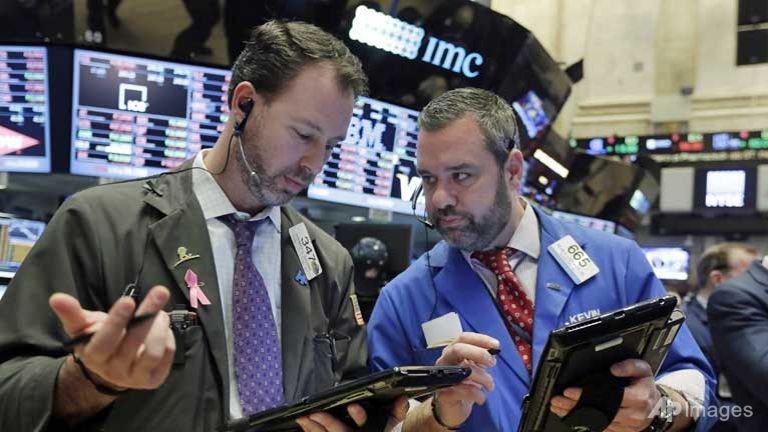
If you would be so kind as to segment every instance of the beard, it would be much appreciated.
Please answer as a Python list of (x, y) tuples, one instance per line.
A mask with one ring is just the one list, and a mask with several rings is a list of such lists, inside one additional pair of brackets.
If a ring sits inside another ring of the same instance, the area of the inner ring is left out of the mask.
[[(243, 159), (243, 153), (239, 151), (235, 152), (241, 179), (258, 203), (267, 207), (275, 207), (284, 205), (290, 202), (296, 195), (278, 184), (278, 179), (284, 176), (288, 176), (304, 184), (306, 188), (314, 180), (314, 175), (307, 170), (300, 167), (293, 169), (287, 169), (271, 175), (267, 169), (267, 164), (264, 158), (259, 132), (253, 132), (249, 136), (252, 148), (246, 155), (248, 166)], [(253, 120), (259, 122), (259, 127), (253, 129), (257, 131), (261, 129), (260, 117)], [(239, 145), (244, 145), (241, 136)]]
[[(499, 235), (509, 221), (511, 210), (511, 201), (507, 193), (506, 187), (503, 176), (499, 175), (493, 204), (486, 213), (475, 218), (472, 214), (460, 211), (451, 206), (436, 211), (434, 215), (430, 215), (429, 219), (434, 225), (445, 241), (452, 246), (462, 250), (471, 251), (486, 250)], [(460, 216), (466, 221), (463, 226), (455, 227), (442, 227), (439, 219), (450, 216)]]

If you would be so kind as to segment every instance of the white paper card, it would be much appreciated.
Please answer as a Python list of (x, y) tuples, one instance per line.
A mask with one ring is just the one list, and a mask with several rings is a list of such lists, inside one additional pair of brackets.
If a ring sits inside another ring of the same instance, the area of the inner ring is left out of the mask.
[(294, 246), (307, 279), (311, 280), (322, 273), (322, 268), (307, 230), (306, 225), (302, 222), (290, 228), (289, 233)]
[(578, 243), (574, 240), (572, 236), (568, 235), (549, 246), (548, 250), (573, 281), (576, 285), (580, 284), (594, 276), (599, 272), (599, 269)]
[(450, 312), (440, 317), (421, 324), (427, 344), (427, 348), (433, 348), (445, 346), (453, 342), (459, 335), (462, 331), (461, 323), (458, 314), (454, 312)]

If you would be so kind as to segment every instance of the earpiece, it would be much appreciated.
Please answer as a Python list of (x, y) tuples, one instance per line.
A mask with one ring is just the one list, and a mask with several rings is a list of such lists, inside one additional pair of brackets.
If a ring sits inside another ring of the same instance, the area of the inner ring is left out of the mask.
[(247, 99), (238, 105), (239, 109), (245, 114), (241, 122), (235, 123), (234, 130), (234, 134), (240, 135), (243, 131), (248, 118), (253, 108), (254, 104), (253, 99)]

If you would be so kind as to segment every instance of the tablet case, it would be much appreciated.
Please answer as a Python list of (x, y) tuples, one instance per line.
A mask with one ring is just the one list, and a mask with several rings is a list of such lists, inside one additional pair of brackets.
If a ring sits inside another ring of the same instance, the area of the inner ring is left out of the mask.
[[(673, 341), (685, 319), (683, 313), (675, 309), (676, 299), (673, 295), (649, 300), (593, 318), (556, 329), (550, 335), (539, 362), (531, 391), (524, 399), (519, 432), (555, 432), (601, 430), (611, 422), (619, 406), (627, 380), (613, 377), (608, 370), (612, 364), (631, 358), (639, 358), (648, 362), (655, 374), (661, 366)], [(583, 387), (583, 395), (579, 403), (569, 415), (561, 419), (550, 411), (550, 399), (562, 393), (567, 387)]]
[(471, 369), (467, 367), (451, 366), (413, 366), (411, 367), (399, 367), (379, 372), (348, 382), (327, 390), (304, 398), (296, 403), (271, 409), (230, 423), (225, 430), (229, 431), (270, 432), (299, 430), (294, 419), (321, 411), (328, 411), (340, 418), (346, 414), (346, 404), (359, 403), (370, 409), (375, 409), (390, 405), (395, 399), (403, 395), (413, 398), (418, 398), (430, 394), (436, 390), (454, 385), (466, 379), (471, 373)]

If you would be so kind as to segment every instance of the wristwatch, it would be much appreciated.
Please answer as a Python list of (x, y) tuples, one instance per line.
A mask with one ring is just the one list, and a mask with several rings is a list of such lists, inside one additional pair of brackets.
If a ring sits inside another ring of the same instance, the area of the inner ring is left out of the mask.
[(674, 403), (669, 394), (663, 386), (656, 386), (661, 396), (656, 406), (657, 410), (656, 415), (649, 426), (644, 430), (647, 432), (666, 432), (672, 425), (674, 420), (675, 410)]

